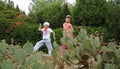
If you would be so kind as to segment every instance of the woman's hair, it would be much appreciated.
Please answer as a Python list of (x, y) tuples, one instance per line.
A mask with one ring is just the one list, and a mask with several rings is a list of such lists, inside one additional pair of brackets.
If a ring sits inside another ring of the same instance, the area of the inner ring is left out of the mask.
[(69, 15), (66, 15), (66, 18), (71, 18), (69, 19), (73, 18)]

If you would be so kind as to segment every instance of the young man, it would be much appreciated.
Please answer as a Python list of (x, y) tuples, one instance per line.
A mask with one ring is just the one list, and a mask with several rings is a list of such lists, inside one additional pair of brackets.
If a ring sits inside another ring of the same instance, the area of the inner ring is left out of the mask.
[(49, 29), (50, 24), (48, 22), (44, 22), (43, 26), (44, 24), (44, 28), (41, 29), (41, 24), (39, 24), (39, 29), (38, 30), (43, 32), (42, 40), (37, 42), (33, 49), (34, 49), (35, 52), (42, 46), (45, 44), (46, 45), (48, 50), (48, 54), (51, 55), (53, 48), (51, 42), (50, 34), (53, 33), (53, 38), (55, 41), (56, 37), (55, 39), (55, 34), (53, 30), (50, 28)]

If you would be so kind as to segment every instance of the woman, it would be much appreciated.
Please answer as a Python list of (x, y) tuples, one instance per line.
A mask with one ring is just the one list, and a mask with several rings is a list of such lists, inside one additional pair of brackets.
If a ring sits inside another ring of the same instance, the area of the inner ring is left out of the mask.
[[(70, 38), (68, 37), (74, 37), (74, 33), (73, 35), (74, 31), (73, 26), (72, 27), (71, 20), (71, 16), (69, 15), (67, 15), (65, 19), (65, 23), (63, 24), (63, 28), (65, 32), (65, 34), (63, 36)], [(61, 58), (63, 54), (67, 48), (66, 45), (62, 45), (62, 50), (60, 52), (60, 56)]]
[(63, 28), (65, 31), (66, 35), (64, 35), (70, 37), (73, 36), (74, 31), (73, 27), (71, 23), (71, 16), (69, 15), (67, 15), (65, 19), (65, 23), (63, 24)]

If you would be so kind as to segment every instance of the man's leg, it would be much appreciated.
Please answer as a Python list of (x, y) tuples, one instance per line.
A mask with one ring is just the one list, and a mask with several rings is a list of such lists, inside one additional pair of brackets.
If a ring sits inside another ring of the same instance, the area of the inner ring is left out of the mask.
[(52, 52), (53, 48), (51, 42), (51, 40), (49, 39), (45, 41), (45, 45), (47, 46), (49, 56), (50, 55), (52, 55)]
[(34, 49), (34, 53), (35, 52), (44, 44), (44, 40), (40, 40), (42, 41), (37, 42), (33, 49)]

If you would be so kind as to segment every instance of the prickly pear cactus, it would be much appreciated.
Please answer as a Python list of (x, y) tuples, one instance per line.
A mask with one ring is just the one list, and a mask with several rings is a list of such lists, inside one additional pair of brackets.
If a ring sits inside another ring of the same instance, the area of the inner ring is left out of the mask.
[(105, 67), (104, 69), (115, 69), (114, 65), (110, 64), (105, 64), (104, 63)]
[(43, 68), (41, 69), (53, 69), (53, 67), (52, 62), (46, 62), (43, 66)]
[(43, 69), (43, 67), (41, 63), (37, 63), (33, 65), (32, 68), (33, 69)]
[[(65, 31), (63, 31), (63, 36), (60, 40), (62, 41), (58, 44), (55, 40), (53, 43), (54, 49), (52, 52), (52, 58), (50, 55), (44, 54), (40, 52), (33, 52), (33, 44), (28, 42), (22, 47), (18, 45), (17, 46), (11, 45), (6, 44), (5, 40), (1, 41), (0, 44), (0, 69), (64, 69), (64, 66), (66, 69), (66, 67), (70, 69), (79, 69), (77, 68), (83, 69), (81, 68), (88, 69), (120, 69), (120, 46), (115, 43), (115, 42), (111, 41), (108, 43), (103, 42), (103, 40), (101, 37), (101, 36), (103, 37), (104, 36), (99, 33), (98, 32), (89, 36), (88, 35), (86, 29), (82, 27), (79, 32), (78, 36), (75, 36), (67, 37)], [(66, 48), (62, 50), (62, 45), (63, 46), (66, 46)], [(69, 31), (72, 36), (73, 32), (71, 31)], [(61, 54), (61, 50), (62, 51), (62, 55), (59, 54)], [(89, 68), (90, 67), (92, 68)]]
[(24, 63), (26, 59), (26, 55), (23, 49), (18, 49), (15, 53), (14, 57), (15, 55), (15, 59), (17, 59), (17, 60), (20, 64), (24, 64)]
[(31, 52), (32, 54), (33, 48), (33, 44), (29, 42), (28, 42), (24, 45), (23, 46), (23, 50), (24, 48), (25, 52), (30, 54)]
[(15, 69), (15, 65), (8, 59), (9, 60), (3, 60), (2, 64), (0, 66), (2, 67), (0, 69)]
[(6, 40), (2, 40), (0, 44), (0, 51), (3, 55), (4, 54), (7, 52), (7, 48), (9, 48), (9, 45), (4, 41)]
[(39, 52), (35, 52), (37, 53), (32, 53), (31, 55), (27, 57), (24, 65), (27, 67), (25, 68), (28, 68), (33, 65), (37, 63), (43, 62), (41, 61), (42, 59), (42, 54)]

